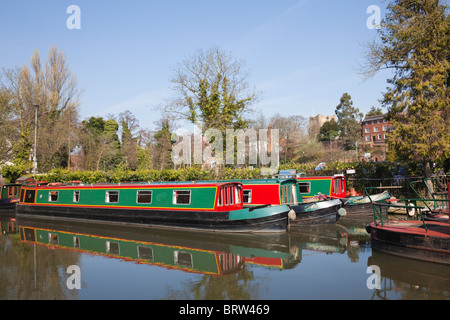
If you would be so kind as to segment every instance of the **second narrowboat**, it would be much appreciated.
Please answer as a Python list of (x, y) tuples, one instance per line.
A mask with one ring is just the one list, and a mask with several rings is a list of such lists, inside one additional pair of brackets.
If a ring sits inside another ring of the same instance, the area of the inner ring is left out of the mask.
[(0, 209), (5, 209), (7, 210), (14, 209), (18, 201), (21, 184), (13, 183), (7, 183), (5, 184), (0, 184), (1, 191), (0, 192)]

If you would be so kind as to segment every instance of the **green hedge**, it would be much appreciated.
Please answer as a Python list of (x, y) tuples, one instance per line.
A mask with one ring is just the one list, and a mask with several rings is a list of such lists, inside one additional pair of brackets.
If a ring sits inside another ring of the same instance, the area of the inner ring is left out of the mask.
[[(106, 183), (127, 182), (140, 182), (149, 181), (153, 182), (162, 181), (190, 181), (199, 180), (254, 179), (263, 178), (260, 169), (238, 168), (223, 168), (217, 172), (214, 170), (203, 170), (198, 167), (189, 167), (189, 168), (157, 170), (142, 170), (134, 171), (119, 169), (107, 172), (99, 171), (72, 171), (65, 169), (57, 169), (43, 175), (36, 175), (36, 180), (52, 182), (65, 182), (77, 180), (87, 183), (93, 183), (102, 182)], [(349, 163), (333, 163), (327, 164), (323, 170), (315, 170), (316, 165), (310, 165), (290, 163), (281, 165), (279, 170), (290, 169), (295, 169), (299, 172), (305, 172), (307, 176), (327, 175), (331, 175), (339, 173), (345, 173), (347, 169), (353, 168), (357, 172), (351, 178), (360, 180), (371, 179), (388, 179), (393, 178), (403, 169), (402, 165), (383, 162), (379, 163), (371, 162)], [(402, 171), (408, 175), (421, 175), (416, 168), (407, 170)]]

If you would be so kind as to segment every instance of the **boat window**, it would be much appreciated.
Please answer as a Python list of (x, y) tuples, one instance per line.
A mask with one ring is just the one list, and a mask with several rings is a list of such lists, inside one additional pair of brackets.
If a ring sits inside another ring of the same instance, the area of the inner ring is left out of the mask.
[(31, 228), (23, 228), (23, 236), (24, 240), (28, 241), (32, 241), (32, 242), (36, 241), (36, 237), (35, 230)]
[(192, 268), (193, 266), (192, 254), (187, 252), (179, 251), (174, 251), (174, 261), (175, 265)]
[(106, 250), (108, 254), (120, 255), (120, 250), (119, 243), (116, 242), (106, 241)]
[(235, 202), (236, 204), (240, 204), (241, 202), (241, 188), (240, 186), (236, 186), (235, 188), (234, 186), (235, 194)]
[(56, 191), (49, 191), (49, 196), (48, 201), (51, 202), (57, 202), (58, 200), (58, 193), (60, 192)]
[(108, 203), (118, 203), (119, 199), (119, 191), (106, 191), (106, 200), (104, 200)]
[(235, 189), (231, 186), (226, 187), (228, 188), (229, 192), (230, 199), (230, 203), (231, 205), (234, 204), (234, 190), (232, 189)]
[(309, 194), (310, 192), (310, 184), (312, 183), (308, 182), (299, 182), (299, 189), (300, 193), (302, 193)]
[(24, 191), (22, 188), (20, 196), (20, 202), (24, 202), (25, 189)]
[(48, 234), (49, 238), (49, 244), (56, 245), (60, 244), (59, 243), (58, 236), (58, 234), (50, 233)]
[(9, 187), (8, 188), (8, 198), (11, 198), (15, 196), (17, 192), (16, 187), (11, 186)]
[(333, 194), (340, 194), (341, 192), (341, 179), (334, 179), (333, 190)]
[(222, 206), (223, 204), (223, 198), (222, 196), (223, 190), (224, 189), (220, 188), (218, 190), (218, 200), (217, 204), (218, 206)]
[(191, 196), (191, 191), (189, 190), (174, 190), (173, 193), (173, 204), (190, 204)]
[(295, 185), (291, 185), (292, 203), (291, 201), (292, 204), (297, 204), (298, 200), (297, 202), (296, 186)]
[(138, 246), (137, 248), (138, 254), (138, 258), (143, 259), (154, 260), (153, 255), (153, 248), (149, 247), (142, 246)]
[(251, 203), (252, 201), (252, 190), (243, 190), (243, 203)]
[(145, 203), (150, 204), (152, 201), (152, 191), (150, 190), (146, 190), (142, 191), (137, 191), (137, 203)]
[(229, 196), (228, 189), (227, 187), (223, 187), (224, 191), (224, 205), (229, 205)]
[(79, 237), (75, 237), (74, 235), (73, 240), (73, 247), (76, 248), (80, 248), (80, 241)]
[(73, 202), (79, 202), (80, 192), (81, 191), (74, 191), (73, 196)]
[(24, 202), (27, 203), (34, 203), (35, 199), (35, 192), (37, 191), (33, 190), (26, 190), (25, 195), (25, 197)]

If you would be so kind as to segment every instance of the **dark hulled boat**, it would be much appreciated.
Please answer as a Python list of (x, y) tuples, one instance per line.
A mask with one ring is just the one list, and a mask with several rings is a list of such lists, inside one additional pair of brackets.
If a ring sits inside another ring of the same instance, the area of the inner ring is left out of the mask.
[[(425, 208), (411, 203), (403, 205), (388, 203), (373, 203), (374, 207), (374, 222), (368, 225), (366, 229), (371, 236), (371, 242), (372, 248), (386, 253), (408, 258), (450, 265), (450, 221), (426, 221), (422, 212)], [(403, 208), (410, 211), (413, 210), (416, 212), (416, 217), (410, 216), (410, 220), (399, 220), (389, 219), (388, 212), (390, 207)], [(386, 208), (386, 216), (383, 218), (382, 210)]]
[(27, 185), (22, 188), (19, 202), (16, 209), (18, 215), (28, 215), (50, 217), (60, 219), (106, 221), (127, 224), (140, 224), (158, 227), (227, 232), (283, 232), (289, 229), (289, 222), (288, 215), (290, 208), (285, 205), (250, 208), (243, 208), (242, 184), (234, 182), (226, 183), (207, 183), (201, 184), (193, 183), (167, 184), (132, 183), (110, 184), (80, 184), (76, 183), (39, 185)]
[(9, 184), (0, 184), (0, 209), (14, 209), (15, 206), (18, 201), (21, 184), (11, 183)]
[(329, 199), (325, 196), (323, 200), (303, 202), (303, 198), (300, 192), (298, 179), (288, 178), (286, 179), (258, 179), (238, 180), (243, 186), (243, 199), (244, 207), (260, 207), (266, 205), (287, 205), (292, 209), (295, 214), (291, 218), (291, 226), (301, 225), (322, 224), (336, 223), (340, 216), (345, 216), (345, 210), (342, 203), (339, 199)]

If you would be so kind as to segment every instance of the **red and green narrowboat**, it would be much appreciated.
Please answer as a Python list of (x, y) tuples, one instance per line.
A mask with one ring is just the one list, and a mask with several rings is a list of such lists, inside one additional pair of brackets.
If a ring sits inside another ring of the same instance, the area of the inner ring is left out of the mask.
[(9, 183), (11, 184), (6, 184), (0, 185), (1, 190), (0, 197), (0, 209), (13, 209), (18, 201), (21, 185), (22, 184)]
[(40, 185), (27, 185), (22, 187), (20, 199), (16, 209), (18, 215), (24, 214), (56, 218), (101, 221), (108, 221), (129, 224), (140, 224), (159, 227), (228, 232), (283, 232), (289, 229), (289, 223), (288, 214), (290, 209), (287, 205), (271, 206), (256, 208), (243, 208), (243, 201), (242, 184), (235, 182), (225, 183), (186, 183), (174, 184), (168, 183), (154, 184), (148, 183), (86, 184), (71, 183)]
[(75, 251), (131, 261), (141, 264), (146, 264), (193, 273), (198, 273), (219, 276), (242, 271), (247, 263), (263, 265), (282, 269), (291, 268), (300, 262), (301, 254), (298, 249), (289, 247), (289, 233), (279, 234), (244, 234), (240, 235), (223, 233), (217, 234), (213, 237), (206, 233), (190, 232), (186, 231), (142, 228), (131, 226), (116, 226), (106, 223), (100, 225), (95, 223), (58, 221), (48, 219), (18, 218), (18, 232), (22, 242)]
[(325, 199), (320, 201), (310, 202), (303, 202), (299, 187), (299, 182), (295, 179), (257, 179), (255, 180), (239, 180), (243, 186), (243, 198), (244, 206), (261, 206), (267, 204), (277, 205), (280, 204), (287, 204), (294, 212), (291, 222), (292, 226), (299, 225), (322, 224), (335, 223), (340, 217), (345, 215), (345, 209), (343, 209), (343, 203), (338, 199)]
[(327, 176), (320, 176), (308, 177), (302, 173), (297, 173), (295, 169), (291, 169), (289, 170), (282, 170), (274, 177), (281, 178), (296, 178), (299, 182), (299, 186), (300, 192), (305, 201), (316, 198), (321, 195), (325, 195), (331, 198), (346, 198), (346, 181), (345, 176), (341, 175)]

